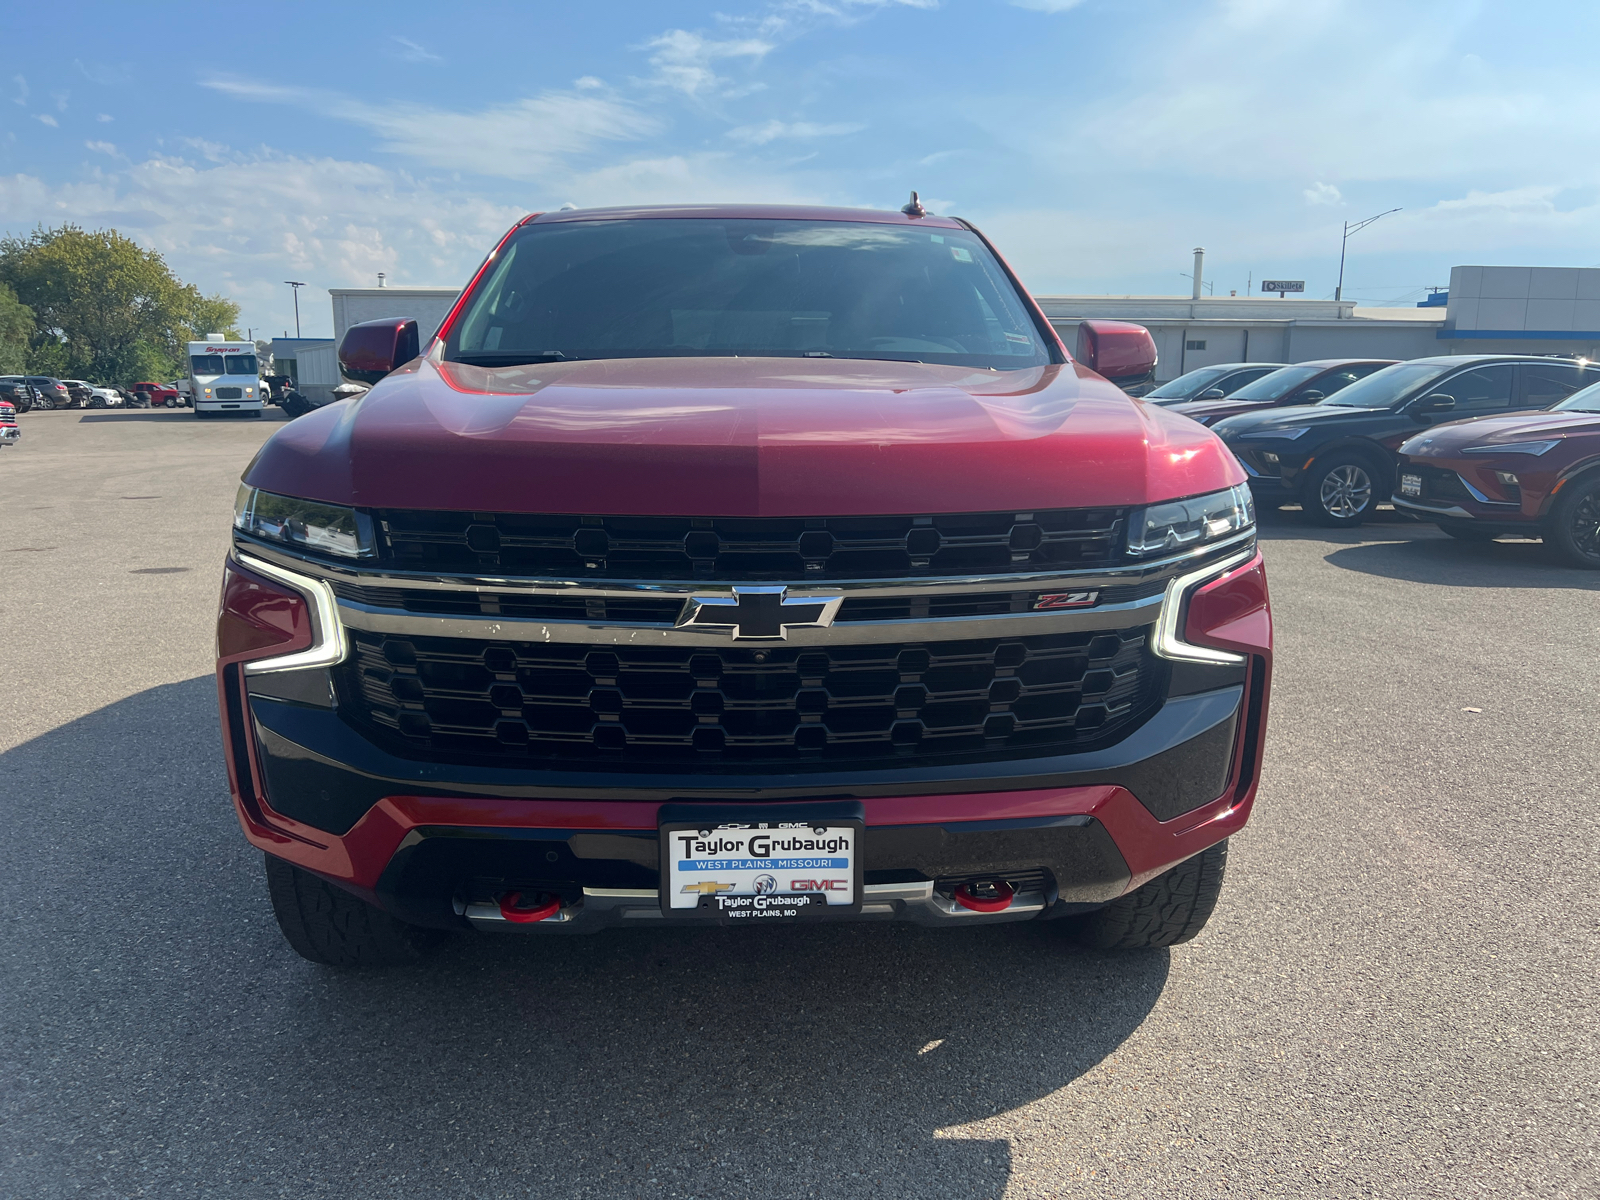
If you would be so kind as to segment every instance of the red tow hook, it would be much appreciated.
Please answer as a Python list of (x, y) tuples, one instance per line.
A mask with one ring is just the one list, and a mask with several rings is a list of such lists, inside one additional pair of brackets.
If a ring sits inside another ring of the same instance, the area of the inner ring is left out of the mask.
[(1009, 907), (1015, 895), (1014, 887), (1002, 880), (960, 884), (953, 892), (956, 903), (969, 910), (982, 913), (991, 913), (1003, 911)]
[(501, 916), (508, 921), (515, 923), (534, 923), (547, 919), (559, 912), (561, 905), (559, 896), (537, 893), (531, 907), (523, 905), (522, 892), (510, 892), (501, 897), (498, 902)]

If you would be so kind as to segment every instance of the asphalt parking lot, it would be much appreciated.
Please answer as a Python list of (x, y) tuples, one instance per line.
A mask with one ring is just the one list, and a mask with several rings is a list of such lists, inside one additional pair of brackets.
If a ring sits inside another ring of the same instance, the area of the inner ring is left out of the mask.
[(1254, 821), (1234, 843), (1221, 908), (1199, 940), (1169, 952), (1117, 958), (1072, 949), (1047, 925), (939, 932), (889, 926), (613, 933), (586, 939), (464, 938), (422, 968), (381, 975), (342, 974), (304, 963), (283, 944), (225, 794), (210, 659), (218, 576), (238, 474), (280, 419), (197, 423), (188, 412), (29, 413), (22, 447), (0, 450), (0, 817), (0, 963), (0, 1195), (23, 1197), (1309, 1196), (1588, 1197), (1600, 1193), (1600, 952), (1597, 577), (1555, 566), (1532, 542), (1469, 548), (1400, 518), (1332, 534), (1271, 513), (1263, 529), (1280, 644), (1265, 775)]

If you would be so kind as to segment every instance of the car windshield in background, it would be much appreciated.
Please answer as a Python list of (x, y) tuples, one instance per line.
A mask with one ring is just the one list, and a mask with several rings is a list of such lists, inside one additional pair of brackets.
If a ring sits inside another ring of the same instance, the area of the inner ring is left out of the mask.
[(1318, 375), (1326, 368), (1320, 367), (1286, 367), (1270, 373), (1229, 394), (1227, 400), (1259, 401), (1277, 400)]
[(233, 355), (213, 354), (191, 355), (192, 372), (197, 376), (232, 375), (255, 375), (258, 369), (257, 358), (252, 354)]
[(1053, 360), (1016, 288), (979, 238), (964, 230), (835, 221), (664, 219), (557, 222), (525, 227), (502, 249), (498, 263), (472, 295), (444, 350), (447, 360), (490, 366), (571, 359), (719, 356), (849, 358), (923, 362), (1000, 369), (1040, 366)]
[(1232, 372), (1235, 368), (1228, 366), (1200, 368), (1182, 375), (1155, 389), (1145, 395), (1143, 399), (1171, 399), (1186, 398), (1204, 390), (1203, 386)]
[(1551, 411), (1600, 412), (1600, 382), (1578, 391), (1551, 407)]
[(1432, 363), (1401, 363), (1386, 367), (1342, 389), (1320, 402), (1324, 406), (1369, 408), (1374, 409), (1390, 407), (1407, 394), (1448, 373), (1455, 366)]

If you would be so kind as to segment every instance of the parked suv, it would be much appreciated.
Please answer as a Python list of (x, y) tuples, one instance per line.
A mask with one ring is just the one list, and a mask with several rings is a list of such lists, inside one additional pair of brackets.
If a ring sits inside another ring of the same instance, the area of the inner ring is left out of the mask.
[(1212, 426), (1248, 472), (1250, 487), (1259, 503), (1277, 505), (1299, 501), (1308, 520), (1330, 526), (1360, 525), (1394, 489), (1398, 445), (1432, 425), (1469, 416), (1488, 416), (1516, 410), (1547, 408), (1600, 378), (1600, 366), (1546, 357), (1493, 355), (1427, 357), (1386, 367), (1312, 406), (1291, 406), (1226, 418)]
[(1315, 404), (1352, 383), (1392, 364), (1396, 360), (1362, 360), (1326, 359), (1316, 360), (1278, 369), (1251, 382), (1224, 398), (1192, 401), (1171, 405), (1171, 410), (1209, 426), (1227, 417), (1274, 407)]
[(14, 406), (6, 396), (6, 392), (0, 391), (0, 447), (8, 446), (20, 440), (21, 432), (16, 421), (16, 410)]
[(147, 381), (134, 383), (131, 388), (134, 394), (143, 397), (150, 408), (162, 407), (175, 408), (180, 404), (180, 393), (174, 385)]
[(24, 376), (0, 376), (0, 399), (12, 405), (16, 413), (28, 413), (37, 399), (37, 393)]
[[(666, 923), (900, 919), (947, 927), (1049, 917), (1097, 947), (1167, 946), (1195, 935), (1217, 901), (1228, 842), (1249, 817), (1259, 777), (1273, 647), (1266, 585), (1244, 473), (1209, 430), (1128, 397), (1069, 353), (991, 245), (965, 221), (908, 212), (698, 206), (555, 212), (522, 220), (499, 243), (425, 348), (413, 320), (355, 325), (340, 343), (342, 371), (372, 390), (299, 417), (268, 439), (242, 479), (220, 605), (218, 678), (229, 784), (246, 837), (266, 853), (267, 886), (284, 936), (307, 959), (342, 965), (404, 960), (445, 931), (477, 928), (562, 933)], [(1124, 375), (1156, 353), (1147, 331), (1108, 323), (1086, 339), (1097, 361)]]
[(1164, 407), (1197, 400), (1213, 400), (1225, 398), (1242, 388), (1287, 365), (1282, 363), (1228, 363), (1199, 368), (1185, 373), (1145, 394), (1141, 399)]
[(1540, 537), (1571, 565), (1600, 570), (1600, 384), (1595, 384), (1542, 411), (1445, 424), (1401, 444), (1395, 505), (1399, 508), (1435, 522), (1447, 533), (1461, 540), (1487, 542), (1503, 534)]
[(34, 406), (44, 410), (68, 408), (73, 400), (66, 384), (56, 378), (41, 376), (21, 376), (34, 392)]

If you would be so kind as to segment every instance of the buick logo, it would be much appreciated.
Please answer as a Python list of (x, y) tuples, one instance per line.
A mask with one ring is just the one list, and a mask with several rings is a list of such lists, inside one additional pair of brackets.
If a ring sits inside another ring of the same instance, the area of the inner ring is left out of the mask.
[(677, 628), (731, 634), (735, 640), (786, 640), (790, 628), (822, 628), (831, 626), (843, 599), (842, 594), (807, 593), (792, 595), (786, 586), (735, 586), (728, 592), (697, 594), (687, 600), (677, 622)]
[(769, 894), (775, 892), (777, 888), (777, 882), (774, 876), (766, 873), (757, 877), (752, 884), (756, 894)]

